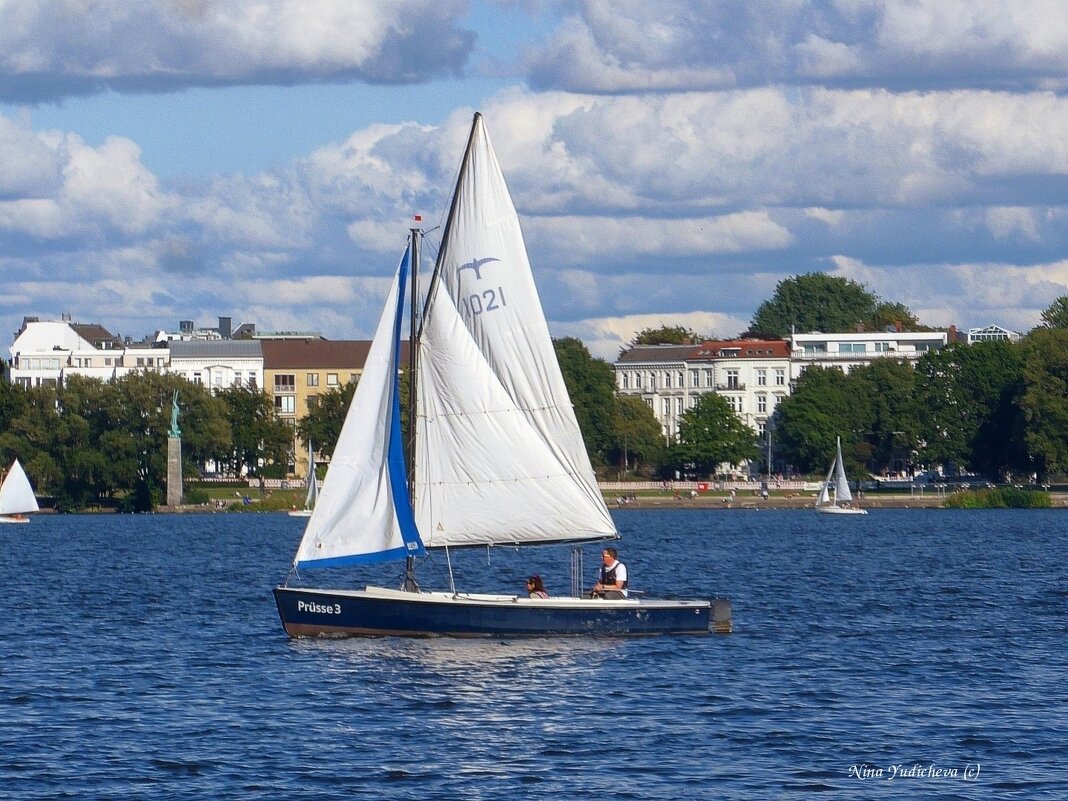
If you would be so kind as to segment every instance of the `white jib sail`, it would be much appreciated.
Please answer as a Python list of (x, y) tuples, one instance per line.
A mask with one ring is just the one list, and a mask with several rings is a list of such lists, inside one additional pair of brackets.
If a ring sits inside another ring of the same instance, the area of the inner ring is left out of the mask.
[(848, 502), (852, 501), (852, 496), (850, 491), (849, 484), (845, 471), (841, 450), (840, 437), (837, 442), (837, 448), (835, 468), (836, 472), (835, 479), (835, 490), (836, 502)]
[(829, 503), (830, 499), (829, 491), (832, 483), (834, 468), (833, 463), (822, 486), (816, 501), (817, 506)]
[(10, 515), (30, 513), (40, 511), (34, 492), (26, 475), (19, 461), (15, 459), (0, 489), (0, 515)]
[(415, 495), (417, 526), (427, 547), (595, 539), (617, 536), (615, 526), (600, 494), (560, 371), (530, 268), (518, 218), (480, 117), (476, 117), (470, 146), (442, 251), (439, 282), (434, 286), (421, 341), (418, 388), (419, 411)]
[(405, 557), (405, 547), (397, 515), (388, 459), (389, 436), (394, 410), (393, 396), (399, 348), (395, 332), (397, 322), (399, 281), (405, 271), (403, 262), (391, 288), (361, 376), (344, 423), (313, 512), (295, 558), (296, 564), (329, 562), (339, 564)]

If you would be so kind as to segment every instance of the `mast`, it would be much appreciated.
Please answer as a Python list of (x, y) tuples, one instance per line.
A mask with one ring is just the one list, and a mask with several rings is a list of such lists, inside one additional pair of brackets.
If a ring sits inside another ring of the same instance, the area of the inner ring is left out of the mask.
[[(410, 232), (410, 300), (409, 357), (408, 367), (409, 371), (408, 436), (406, 444), (407, 477), (411, 507), (414, 512), (415, 498), (414, 464), (416, 447), (417, 394), (418, 330), (418, 301), (417, 294), (419, 259), (419, 240), (421, 233), (420, 228), (412, 227)], [(409, 555), (405, 561), (404, 590), (411, 592), (418, 592), (419, 588), (415, 578), (415, 559)]]

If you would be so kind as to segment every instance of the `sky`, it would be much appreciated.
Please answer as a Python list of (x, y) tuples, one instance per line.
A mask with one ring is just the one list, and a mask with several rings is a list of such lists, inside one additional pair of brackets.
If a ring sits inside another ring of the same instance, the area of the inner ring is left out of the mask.
[[(26, 316), (99, 324), (135, 340), (187, 320), (212, 327), (222, 315), (271, 331), (315, 331), (331, 339), (370, 338), (415, 213), (429, 230), (442, 223), (473, 112), (481, 111), (514, 198), (552, 334), (580, 338), (595, 355), (611, 360), (641, 329), (678, 324), (715, 339), (737, 336), (784, 278), (819, 271), (857, 281), (884, 300), (903, 303), (926, 325), (968, 328), (994, 324), (1026, 333), (1068, 288), (1068, 25), (1063, 0), (271, 0), (0, 0), (0, 341), (7, 349)], [(428, 232), (429, 254), (440, 239), (439, 229)]]

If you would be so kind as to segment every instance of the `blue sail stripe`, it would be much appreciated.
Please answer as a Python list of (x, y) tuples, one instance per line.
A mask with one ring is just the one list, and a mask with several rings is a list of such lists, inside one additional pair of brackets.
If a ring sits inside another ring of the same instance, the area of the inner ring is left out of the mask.
[[(390, 478), (390, 487), (393, 491), (393, 507), (406, 549), (405, 556), (421, 556), (426, 552), (411, 510), (411, 497), (408, 491), (408, 469), (405, 459), (403, 435), (400, 429), (400, 373), (397, 362), (400, 358), (400, 328), (403, 324), (405, 288), (411, 263), (411, 242), (400, 263), (400, 275), (397, 296), (397, 308), (393, 323), (393, 402), (390, 414), (390, 440), (387, 462)], [(414, 404), (416, 399), (411, 397), (408, 402)]]
[(296, 568), (325, 568), (356, 565), (382, 563), (404, 559), (408, 554), (407, 548), (401, 547), (390, 550), (312, 560), (301, 560), (296, 563)]
[[(424, 555), (425, 550), (412, 513), (401, 425), (399, 369), (399, 358), (407, 273), (411, 265), (411, 244), (409, 243), (401, 263), (399, 274), (399, 287), (394, 325), (392, 364), (393, 384), (392, 388), (391, 419), (387, 457), (387, 465), (397, 521), (406, 547), (404, 556)], [(410, 404), (416, 400), (410, 397)]]

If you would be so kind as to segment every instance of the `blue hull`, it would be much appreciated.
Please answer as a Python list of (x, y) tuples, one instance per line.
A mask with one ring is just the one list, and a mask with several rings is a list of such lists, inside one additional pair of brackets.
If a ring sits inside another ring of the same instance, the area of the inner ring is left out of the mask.
[(373, 588), (365, 590), (328, 590), (276, 587), (274, 593), (283, 628), (291, 637), (314, 636), (447, 636), (462, 637), (621, 636), (673, 634), (701, 634), (730, 631), (730, 603), (724, 599), (701, 601), (555, 599), (543, 600), (512, 596), (475, 595), (440, 593), (411, 593)]

